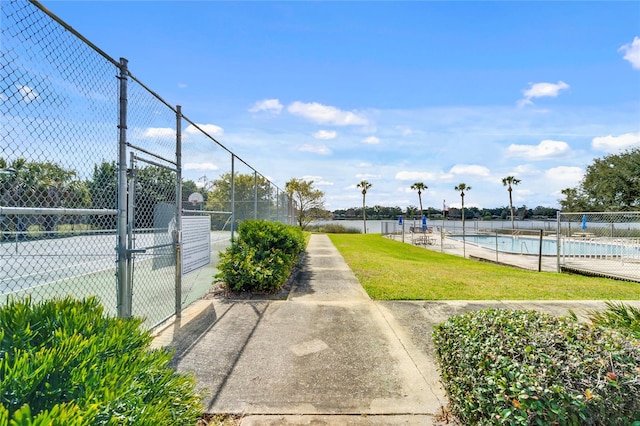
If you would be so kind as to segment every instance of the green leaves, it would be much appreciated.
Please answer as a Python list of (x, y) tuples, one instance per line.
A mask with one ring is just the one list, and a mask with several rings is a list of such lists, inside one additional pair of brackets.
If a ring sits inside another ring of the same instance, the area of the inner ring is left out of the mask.
[(257, 220), (248, 220), (242, 222), (239, 227), (239, 237), (225, 252), (221, 253), (216, 278), (224, 281), (230, 290), (238, 292), (243, 291), (274, 292), (280, 289), (286, 281), (299, 255), (304, 249), (305, 242), (302, 232), (299, 228), (284, 225), (280, 223)]
[(559, 318), (533, 311), (513, 311), (489, 309), (455, 316), (435, 328), (433, 336), (444, 385), (450, 399), (453, 411), (466, 424), (503, 424), (518, 425), (541, 424), (561, 424), (566, 425), (593, 424), (626, 425), (640, 418), (640, 343), (614, 331), (597, 326), (580, 323), (573, 317)]
[(34, 304), (29, 300), (12, 300), (0, 309), (0, 425), (91, 425), (124, 423), (135, 424), (193, 425), (201, 412), (199, 398), (194, 394), (195, 383), (191, 377), (176, 374), (169, 366), (171, 354), (166, 351), (150, 351), (151, 335), (140, 328), (141, 319), (122, 320), (105, 316), (102, 307), (95, 298), (80, 301), (67, 298)]

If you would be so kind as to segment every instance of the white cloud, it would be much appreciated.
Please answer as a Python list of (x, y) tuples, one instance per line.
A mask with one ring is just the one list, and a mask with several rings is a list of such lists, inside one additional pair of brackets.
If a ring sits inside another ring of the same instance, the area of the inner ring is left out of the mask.
[(566, 83), (562, 81), (558, 81), (558, 83), (549, 83), (545, 82), (537, 83), (530, 83), (530, 88), (523, 91), (524, 98), (518, 101), (518, 105), (521, 106), (533, 104), (532, 100), (533, 98), (548, 97), (557, 97), (560, 91), (568, 89), (570, 86)]
[(143, 133), (143, 137), (152, 138), (176, 138), (176, 133), (175, 129), (169, 128), (147, 128)]
[(355, 166), (361, 168), (365, 168), (372, 167), (372, 163), (366, 162), (360, 162)]
[(454, 175), (464, 175), (479, 176), (486, 177), (490, 175), (490, 171), (487, 167), (479, 165), (455, 165), (450, 169), (450, 173)]
[(22, 101), (26, 103), (30, 103), (35, 100), (39, 98), (39, 93), (35, 91), (36, 90), (31, 87), (26, 85), (17, 85), (18, 92), (22, 98)]
[(298, 147), (298, 151), (317, 153), (315, 154), (327, 155), (331, 153), (331, 150), (325, 146), (323, 145), (319, 145), (305, 144)]
[(279, 102), (279, 99), (263, 99), (265, 100), (257, 101), (249, 110), (249, 112), (255, 113), (263, 111), (272, 113), (276, 114), (280, 114), (284, 106)]
[[(196, 124), (201, 130), (214, 137), (218, 137), (223, 135), (224, 131), (222, 127), (212, 124)], [(193, 125), (189, 125), (185, 130), (186, 133), (191, 134), (201, 134), (201, 131)]]
[(374, 136), (370, 136), (363, 139), (362, 140), (363, 143), (370, 144), (378, 144), (380, 141), (380, 139)]
[(584, 173), (582, 169), (578, 167), (562, 166), (546, 170), (544, 173), (545, 179), (555, 182), (558, 186), (558, 184), (563, 188), (570, 187), (574, 186), (578, 184), (582, 178)]
[(324, 140), (328, 140), (333, 139), (337, 137), (337, 132), (335, 131), (319, 130), (319, 131), (313, 134), (314, 138)]
[(185, 163), (183, 167), (184, 170), (207, 170), (214, 171), (219, 170), (219, 168), (216, 164), (210, 163), (206, 162), (208, 163)]
[(372, 179), (379, 179), (381, 176), (378, 174), (357, 174), (354, 176), (358, 179), (365, 179), (363, 180)]
[(617, 136), (612, 136), (612, 135), (601, 137), (597, 137), (592, 140), (592, 148), (610, 153), (616, 153), (624, 149), (636, 146), (640, 146), (640, 132), (636, 133), (628, 133)]
[(405, 171), (401, 171), (395, 174), (395, 178), (396, 180), (417, 182), (422, 181), (430, 181), (436, 179), (436, 175), (432, 173), (428, 172), (419, 172)]
[(543, 140), (537, 145), (524, 145), (512, 144), (507, 149), (507, 156), (512, 157), (518, 157), (533, 160), (540, 160), (564, 156), (570, 152), (570, 147), (565, 141)]
[(183, 89), (188, 87), (187, 84), (183, 83), (179, 83), (178, 86), (178, 88)]
[(334, 184), (333, 182), (326, 180), (321, 176), (315, 176), (305, 175), (307, 176), (302, 176), (301, 179), (305, 181), (313, 181), (313, 184), (319, 186), (333, 186)]
[(623, 52), (624, 54), (623, 58), (631, 63), (633, 69), (640, 69), (640, 38), (636, 36), (633, 41), (622, 46), (617, 50)]
[(526, 164), (527, 165), (520, 165), (516, 167), (515, 168), (513, 172), (509, 173), (507, 175), (522, 176), (527, 175), (531, 176), (540, 174), (540, 170), (535, 168), (530, 165)]
[(337, 108), (331, 106), (327, 106), (317, 103), (305, 103), (297, 101), (289, 105), (288, 110), (291, 114), (303, 117), (320, 124), (330, 124), (339, 126), (360, 125), (366, 125), (370, 123), (366, 118), (353, 112), (343, 111)]

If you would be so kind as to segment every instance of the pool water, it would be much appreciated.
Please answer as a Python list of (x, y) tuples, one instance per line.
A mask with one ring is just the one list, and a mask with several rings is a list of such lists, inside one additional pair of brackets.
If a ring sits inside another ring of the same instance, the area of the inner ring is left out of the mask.
[[(540, 239), (516, 236), (475, 235), (465, 236), (465, 242), (495, 251), (496, 249), (500, 252), (529, 255), (538, 255), (540, 248)], [(640, 257), (640, 247), (636, 244), (635, 246), (593, 241), (563, 241), (561, 248), (561, 255), (579, 256), (619, 256)], [(551, 256), (555, 256), (558, 252), (557, 241), (554, 239), (542, 239), (542, 255)], [(461, 235), (455, 235), (446, 237), (461, 241), (463, 239)]]

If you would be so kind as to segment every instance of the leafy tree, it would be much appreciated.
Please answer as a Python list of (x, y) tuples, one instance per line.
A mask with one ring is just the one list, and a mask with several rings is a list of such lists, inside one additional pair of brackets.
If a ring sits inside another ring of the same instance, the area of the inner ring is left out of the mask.
[(513, 176), (508, 176), (504, 178), (503, 177), (502, 182), (503, 186), (507, 186), (509, 195), (509, 202), (511, 217), (512, 229), (515, 229), (514, 222), (514, 212), (512, 196), (512, 186), (518, 185), (521, 181)]
[(594, 160), (592, 164), (587, 167), (585, 175), (578, 187), (563, 189), (562, 194), (566, 197), (559, 201), (563, 211), (619, 211), (640, 210), (640, 148), (634, 148), (618, 154), (611, 154)]
[(558, 209), (547, 207), (542, 206), (538, 206), (532, 210), (532, 215), (536, 218), (549, 218), (556, 217), (556, 216)]
[[(235, 220), (240, 221), (248, 219), (261, 218), (265, 218), (269, 216), (272, 208), (273, 191), (269, 181), (261, 175), (247, 174), (236, 173), (234, 179), (234, 204)], [(231, 173), (229, 172), (221, 175), (219, 179), (214, 180), (212, 184), (213, 190), (208, 193), (205, 209), (213, 211), (228, 212), (232, 212), (231, 199)], [(223, 229), (228, 219), (227, 215), (214, 215), (212, 219), (212, 226), (216, 229)], [(256, 191), (257, 189), (258, 211), (255, 207)]]
[(591, 209), (587, 206), (588, 202), (585, 196), (580, 189), (581, 188), (566, 188), (560, 191), (565, 197), (564, 199), (558, 200), (562, 211), (572, 212), (587, 211)]
[(361, 182), (356, 185), (356, 187), (361, 189), (361, 191), (363, 198), (363, 215), (364, 231), (365, 235), (367, 233), (366, 222), (366, 195), (367, 191), (371, 188), (372, 184), (365, 180), (362, 180)]
[(422, 217), (424, 213), (423, 212), (423, 207), (421, 197), (421, 192), (429, 188), (422, 182), (417, 182), (411, 185), (411, 190), (417, 190), (418, 192), (420, 208), (420, 216)]
[(608, 211), (615, 210), (640, 210), (640, 147), (620, 154), (609, 155), (599, 159), (595, 159), (593, 163), (587, 167), (586, 173), (581, 184), (582, 189), (590, 205), (591, 209)]
[(156, 211), (156, 207), (161, 203), (176, 205), (176, 173), (163, 167), (151, 166), (136, 168), (135, 187), (135, 226), (138, 228), (153, 228), (155, 225)]
[[(118, 175), (118, 168), (115, 162), (103, 162), (98, 165), (94, 165), (93, 177), (85, 182), (88, 190), (91, 201), (91, 207), (95, 209), (117, 209)], [(105, 216), (96, 216), (91, 218), (93, 226), (102, 229), (115, 229), (116, 225), (117, 217), (113, 215), (107, 215)]]
[[(0, 168), (4, 170), (0, 177), (0, 186), (2, 190), (0, 197), (3, 205), (16, 207), (51, 208), (85, 208), (90, 206), (90, 198), (88, 190), (85, 184), (77, 179), (76, 171), (66, 169), (59, 165), (49, 161), (43, 162), (29, 162), (25, 159), (19, 158), (8, 164), (6, 160), (0, 161)], [(43, 215), (39, 219), (45, 230), (49, 232), (53, 231), (60, 217), (55, 215)], [(16, 226), (18, 231), (26, 231), (26, 226), (22, 218), (16, 218)]]
[(183, 180), (182, 187), (182, 203), (185, 208), (189, 209), (193, 209), (188, 200), (189, 196), (194, 193), (198, 193), (202, 195), (203, 199), (202, 208), (206, 205), (208, 198), (208, 192), (206, 187), (202, 187), (197, 185), (193, 180)]
[(303, 231), (312, 221), (319, 219), (326, 218), (324, 207), (324, 192), (313, 187), (313, 180), (306, 181), (299, 178), (293, 178), (285, 184), (285, 189), (291, 200), (295, 202), (297, 223)]

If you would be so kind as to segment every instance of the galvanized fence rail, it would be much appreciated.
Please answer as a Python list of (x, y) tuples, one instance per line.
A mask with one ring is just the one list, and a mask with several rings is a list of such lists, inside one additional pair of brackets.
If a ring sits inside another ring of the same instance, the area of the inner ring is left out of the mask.
[[(287, 194), (213, 137), (206, 127), (185, 117), (180, 106), (171, 106), (130, 72), (128, 60), (112, 58), (35, 1), (0, 1), (0, 148), (0, 303), (12, 297), (29, 297), (38, 300), (69, 295), (78, 297), (97, 296), (109, 311), (122, 317), (143, 316), (151, 328), (202, 296), (211, 288), (220, 251), (230, 246), (238, 221), (253, 218), (294, 223)], [(203, 159), (221, 175), (216, 179), (197, 182), (183, 180), (183, 170), (195, 167), (192, 159)], [(195, 243), (183, 240), (193, 227), (209, 229), (209, 236)], [(195, 261), (190, 254), (195, 251), (199, 254)]]
[(640, 282), (640, 212), (559, 212), (558, 217), (558, 269), (568, 271), (572, 271), (599, 276), (604, 276), (636, 281)]

